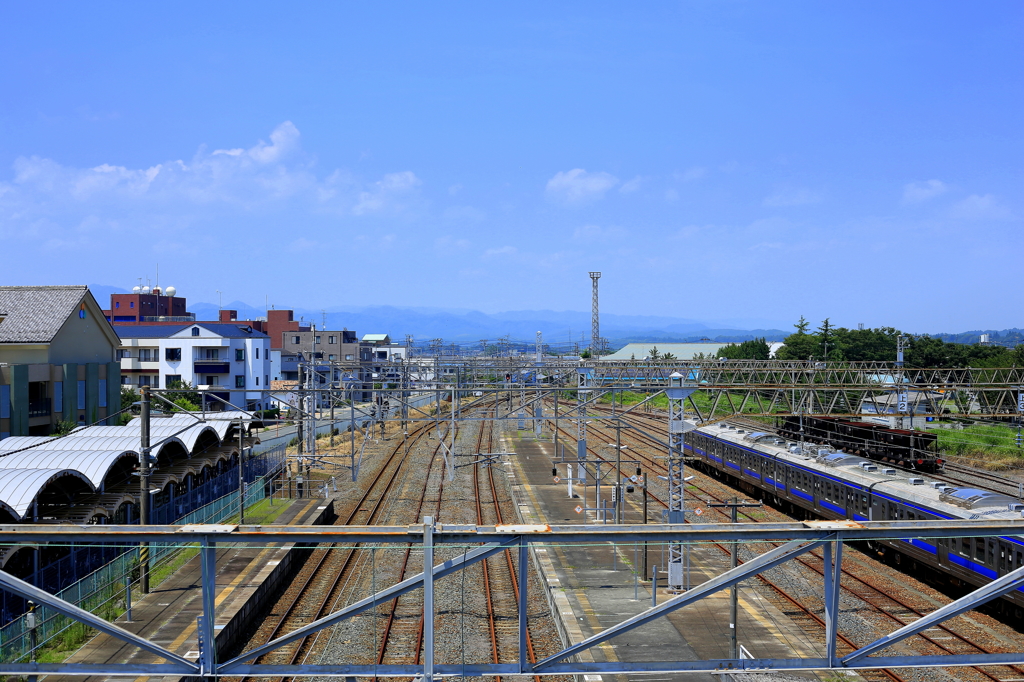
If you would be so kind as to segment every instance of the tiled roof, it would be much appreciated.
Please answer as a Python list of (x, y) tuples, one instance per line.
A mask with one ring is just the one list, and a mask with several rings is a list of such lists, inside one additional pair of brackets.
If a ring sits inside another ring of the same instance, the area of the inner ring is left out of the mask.
[(0, 286), (0, 343), (50, 343), (81, 302), (88, 291), (88, 286)]

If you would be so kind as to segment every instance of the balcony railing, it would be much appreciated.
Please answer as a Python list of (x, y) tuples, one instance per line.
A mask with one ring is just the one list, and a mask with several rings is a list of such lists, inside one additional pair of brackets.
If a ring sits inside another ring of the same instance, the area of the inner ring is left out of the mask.
[(146, 322), (194, 322), (196, 319), (195, 314), (190, 313), (182, 316), (142, 316), (139, 321)]
[(29, 400), (28, 415), (30, 418), (35, 417), (47, 416), (51, 414), (51, 401), (48, 397), (43, 399)]
[(194, 372), (197, 374), (226, 374), (230, 373), (230, 363), (222, 361), (196, 361), (194, 364)]

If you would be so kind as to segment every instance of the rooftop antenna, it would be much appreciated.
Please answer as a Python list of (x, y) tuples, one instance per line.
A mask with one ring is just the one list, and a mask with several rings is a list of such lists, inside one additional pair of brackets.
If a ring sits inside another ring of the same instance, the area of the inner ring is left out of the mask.
[(322, 317), (322, 330), (326, 330), (327, 327), (326, 322), (326, 311), (325, 309), (321, 309)]
[(220, 290), (216, 290), (216, 293), (218, 293), (219, 299), (219, 310), (222, 310), (222, 293)]

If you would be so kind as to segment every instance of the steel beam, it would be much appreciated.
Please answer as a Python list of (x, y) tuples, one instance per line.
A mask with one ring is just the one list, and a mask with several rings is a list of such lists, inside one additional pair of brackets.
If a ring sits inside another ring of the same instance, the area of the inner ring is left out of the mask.
[[(511, 535), (525, 535), (531, 543), (611, 542), (684, 542), (703, 543), (733, 541), (739, 542), (837, 539), (845, 542), (888, 539), (1018, 536), (1024, 534), (1024, 519), (981, 519), (971, 520), (826, 521), (743, 524), (622, 524), (602, 526), (566, 525), (517, 525), (479, 526), (471, 524), (437, 524), (433, 532), (435, 544), (471, 545), (509, 542)], [(91, 542), (130, 545), (139, 541), (185, 543), (200, 543), (208, 535), (219, 544), (244, 543), (261, 546), (271, 543), (336, 543), (346, 546), (365, 543), (419, 544), (422, 540), (422, 525), (402, 526), (256, 526), (210, 525), (165, 526), (111, 525), (70, 526), (40, 524), (0, 525), (0, 544)]]
[[(339, 611), (312, 622), (288, 634), (242, 654), (226, 662), (219, 667), (220, 674), (234, 674), (240, 663), (257, 657), (370, 609), (421, 587), (424, 582), (424, 574), (420, 573), (362, 600), (354, 603)], [(432, 579), (436, 580), (472, 564), (494, 555), (519, 542), (518, 536), (507, 537), (500, 543), (478, 547), (458, 557), (433, 566)], [(422, 666), (416, 674), (423, 673)]]
[(605, 630), (537, 663), (531, 670), (540, 671), (558, 661), (602, 643), (620, 634), (634, 629), (719, 591), (812, 550), (822, 545), (824, 541), (807, 543), (803, 541), (792, 541), (722, 574), (692, 589)]
[(139, 647), (159, 657), (185, 667), (193, 674), (199, 670), (198, 666), (170, 651), (148, 640), (105, 620), (98, 616), (75, 605), (63, 600), (8, 573), (0, 570), (0, 587), (31, 600), (37, 604), (45, 606), (72, 619), (87, 625), (121, 640)]
[(843, 657), (840, 662), (845, 666), (920, 632), (935, 624), (949, 619), (966, 612), (1002, 595), (1024, 586), (1024, 567), (1021, 567), (956, 600), (913, 622)]

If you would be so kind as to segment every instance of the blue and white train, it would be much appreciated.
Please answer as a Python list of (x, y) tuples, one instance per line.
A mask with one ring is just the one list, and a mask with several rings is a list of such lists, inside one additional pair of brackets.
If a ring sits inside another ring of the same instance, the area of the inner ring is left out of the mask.
[[(973, 488), (955, 488), (854, 455), (817, 447), (801, 450), (800, 445), (771, 432), (751, 430), (748, 426), (724, 422), (697, 428), (685, 436), (685, 451), (709, 473), (727, 479), (752, 494), (758, 493), (792, 515), (805, 518), (868, 520), (991, 519), (1021, 519), (1024, 503), (992, 491)], [(1017, 537), (886, 540), (870, 543), (871, 549), (896, 564), (911, 569), (928, 567), (954, 587), (977, 586), (1024, 565), (1024, 538)], [(1024, 592), (1015, 590), (998, 604), (1002, 613), (1020, 620), (1024, 615)]]

